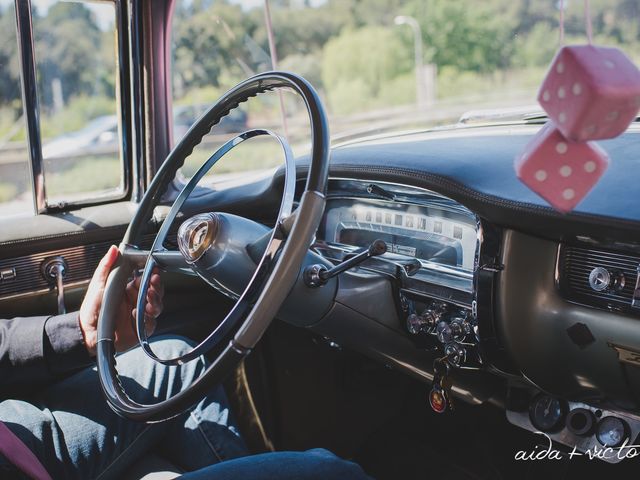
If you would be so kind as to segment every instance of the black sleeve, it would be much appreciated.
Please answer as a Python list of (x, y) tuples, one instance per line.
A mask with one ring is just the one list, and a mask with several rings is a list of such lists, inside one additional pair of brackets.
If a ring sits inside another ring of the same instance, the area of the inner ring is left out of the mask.
[(0, 319), (0, 382), (1, 396), (37, 390), (62, 377), (90, 364), (92, 360), (84, 345), (77, 312), (66, 315), (18, 318), (8, 320)]

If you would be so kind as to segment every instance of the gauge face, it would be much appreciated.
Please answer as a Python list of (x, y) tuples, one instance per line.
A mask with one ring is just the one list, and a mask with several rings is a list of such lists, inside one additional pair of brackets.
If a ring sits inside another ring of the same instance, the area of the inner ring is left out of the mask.
[(606, 416), (597, 424), (596, 436), (598, 440), (603, 446), (615, 448), (621, 446), (628, 437), (628, 426), (626, 422), (619, 418), (611, 416)]
[(550, 432), (558, 430), (564, 425), (565, 418), (567, 411), (567, 407), (565, 402), (561, 400), (548, 395), (543, 394), (534, 398), (530, 406), (530, 419), (534, 427), (543, 432)]
[(466, 291), (472, 291), (478, 241), (478, 225), (476, 217), (469, 211), (450, 200), (434, 199), (422, 204), (366, 199), (344, 199), (333, 198), (328, 201), (325, 215), (318, 231), (317, 240), (337, 248), (356, 249), (369, 246), (376, 238), (386, 241), (389, 257), (407, 257), (418, 260), (422, 266), (414, 278)]

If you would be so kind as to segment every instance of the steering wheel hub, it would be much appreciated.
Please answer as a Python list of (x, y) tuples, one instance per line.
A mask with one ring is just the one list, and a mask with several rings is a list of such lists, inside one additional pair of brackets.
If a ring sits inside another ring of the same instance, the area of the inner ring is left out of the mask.
[(193, 217), (182, 223), (179, 229), (177, 237), (179, 250), (184, 255), (186, 262), (192, 264), (199, 260), (212, 245), (215, 242), (220, 221), (218, 215), (214, 213), (205, 213)]

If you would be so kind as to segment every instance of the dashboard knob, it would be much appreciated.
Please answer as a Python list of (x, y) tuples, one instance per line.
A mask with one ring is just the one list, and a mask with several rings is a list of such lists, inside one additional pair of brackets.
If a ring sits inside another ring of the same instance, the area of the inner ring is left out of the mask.
[(445, 321), (440, 321), (437, 325), (436, 330), (436, 334), (439, 341), (443, 344), (447, 344), (453, 340), (453, 332), (450, 324)]
[(624, 289), (625, 283), (625, 276), (621, 271), (615, 270), (611, 271), (603, 267), (596, 267), (590, 272), (588, 281), (591, 289), (597, 292), (618, 291)]
[(450, 321), (450, 325), (452, 333), (452, 338), (457, 342), (463, 341), (466, 336), (471, 333), (472, 329), (470, 324), (465, 318), (459, 317), (455, 317)]
[(406, 322), (409, 333), (416, 335), (422, 333), (427, 333), (428, 324), (423, 317), (423, 316), (412, 313), (407, 318)]
[(444, 350), (449, 362), (456, 367), (460, 367), (465, 362), (466, 358), (466, 349), (461, 345), (457, 343), (453, 342), (446, 345)]

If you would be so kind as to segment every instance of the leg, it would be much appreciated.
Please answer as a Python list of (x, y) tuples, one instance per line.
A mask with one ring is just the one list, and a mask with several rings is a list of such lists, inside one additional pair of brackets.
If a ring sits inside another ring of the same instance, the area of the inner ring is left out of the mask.
[(289, 480), (330, 480), (334, 479), (365, 480), (372, 480), (357, 464), (340, 459), (327, 450), (321, 449), (315, 449), (304, 452), (278, 452), (249, 456), (227, 461), (181, 476), (179, 480)]
[[(170, 435), (175, 446), (183, 444), (182, 435), (186, 436), (192, 450), (199, 452), (197, 463), (175, 451), (175, 460), (185, 468), (199, 468), (202, 462), (212, 463), (244, 452), (244, 447), (230, 422), (224, 391), (220, 387), (195, 408), (192, 415), (188, 414), (165, 423), (149, 425), (127, 421), (114, 414), (103, 399), (95, 368), (85, 370), (55, 385), (29, 402), (11, 400), (0, 403), (0, 418), (34, 451), (55, 478), (94, 478), (104, 473), (104, 477), (115, 477), (140, 455), (161, 442), (165, 435)], [(206, 363), (201, 359), (179, 367), (169, 367), (154, 363), (138, 348), (118, 356), (118, 366), (125, 389), (134, 400), (145, 403), (153, 403), (178, 392), (201, 374)], [(158, 338), (153, 348), (162, 356), (175, 356), (183, 353), (192, 346), (183, 339)], [(208, 438), (209, 433), (215, 434), (216, 438)], [(217, 446), (215, 453), (209, 445)]]

